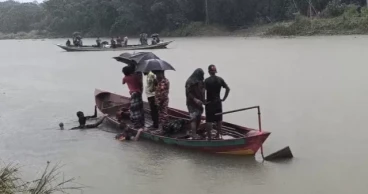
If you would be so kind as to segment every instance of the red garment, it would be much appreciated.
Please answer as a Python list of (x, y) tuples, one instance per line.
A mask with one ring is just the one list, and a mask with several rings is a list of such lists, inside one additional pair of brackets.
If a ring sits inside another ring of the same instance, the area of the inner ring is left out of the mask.
[(126, 83), (128, 86), (130, 94), (135, 93), (133, 92), (138, 92), (142, 93), (143, 85), (141, 77), (137, 74), (131, 74), (133, 75), (125, 76), (122, 81), (124, 85)]

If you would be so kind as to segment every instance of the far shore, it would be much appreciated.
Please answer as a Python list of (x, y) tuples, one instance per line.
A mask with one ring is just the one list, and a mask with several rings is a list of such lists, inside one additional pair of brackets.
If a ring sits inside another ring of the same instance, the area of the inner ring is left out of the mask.
[[(311, 19), (304, 18), (289, 22), (281, 22), (262, 25), (257, 25), (242, 29), (234, 30), (229, 30), (222, 27), (210, 25), (205, 27), (201, 24), (191, 24), (183, 28), (173, 31), (164, 31), (160, 33), (161, 37), (213, 37), (260, 37), (264, 38), (279, 37), (291, 38), (296, 37), (321, 36), (348, 35), (367, 35), (368, 31), (357, 28), (351, 28), (347, 29), (341, 28), (335, 28), (331, 26), (331, 22), (324, 19)], [(49, 33), (40, 33), (34, 30), (30, 32), (24, 32), (5, 34), (0, 32), (0, 40), (11, 40), (34, 39), (71, 39), (71, 36), (56, 35), (52, 35)], [(88, 33), (83, 36), (85, 38), (95, 38), (98, 36), (89, 35)], [(332, 28), (324, 28), (322, 24), (326, 22)], [(330, 20), (339, 22), (340, 18), (334, 18)], [(315, 28), (317, 22), (321, 26), (321, 29)], [(136, 35), (133, 35), (129, 38), (140, 38)], [(99, 36), (105, 39), (111, 36)], [(340, 20), (346, 21), (346, 18)]]

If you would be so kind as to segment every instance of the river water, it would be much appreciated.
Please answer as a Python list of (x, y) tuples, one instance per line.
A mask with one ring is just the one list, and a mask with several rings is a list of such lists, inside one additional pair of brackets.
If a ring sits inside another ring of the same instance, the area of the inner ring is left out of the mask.
[[(87, 186), (83, 193), (99, 194), (103, 193), (172, 194), (202, 193), (217, 194), (224, 193), (241, 194), (245, 193), (260, 194), (270, 193), (327, 194), (367, 193), (368, 168), (367, 143), (368, 131), (366, 125), (368, 113), (368, 82), (366, 61), (368, 50), (368, 36), (336, 36), (332, 37), (313, 37), (286, 39), (238, 38), (175, 38), (175, 42), (166, 49), (153, 52), (170, 63), (178, 70), (166, 73), (171, 83), (170, 106), (185, 109), (184, 82), (196, 67), (202, 67), (205, 71), (210, 63), (217, 65), (219, 75), (223, 77), (231, 88), (230, 96), (224, 104), (225, 110), (257, 105), (261, 106), (264, 130), (273, 132), (265, 144), (265, 154), (271, 153), (289, 144), (295, 156), (294, 160), (279, 163), (261, 162), (259, 154), (254, 158), (220, 156), (193, 152), (145, 141), (133, 142), (121, 142), (114, 140), (114, 135), (97, 129), (82, 131), (58, 131), (58, 123), (63, 121), (68, 129), (78, 124), (75, 113), (80, 110), (92, 114), (94, 103), (93, 89), (98, 88), (127, 95), (127, 88), (121, 85), (121, 69), (124, 65), (113, 60), (121, 52), (94, 52), (66, 53), (54, 45), (66, 40), (0, 40), (0, 158), (4, 163), (15, 162), (22, 167), (24, 176), (31, 179), (43, 170), (47, 161), (63, 164), (62, 172), (68, 177), (75, 177), (77, 183)], [(251, 127), (257, 127), (256, 112), (250, 111), (225, 115), (224, 120)], [(94, 40), (85, 40), (85, 44), (90, 42)]]

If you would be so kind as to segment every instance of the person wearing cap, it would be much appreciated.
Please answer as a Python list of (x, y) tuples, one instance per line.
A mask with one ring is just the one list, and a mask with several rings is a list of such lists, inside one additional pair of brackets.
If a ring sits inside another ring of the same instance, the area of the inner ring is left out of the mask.
[[(229, 94), (230, 90), (230, 89), (224, 80), (224, 79), (216, 75), (217, 71), (216, 66), (211, 64), (208, 68), (208, 71), (210, 75), (210, 77), (206, 78), (204, 82), (205, 83), (206, 97), (206, 104), (205, 108), (206, 114), (207, 132), (207, 136), (210, 140), (211, 136), (211, 132), (210, 132), (214, 123), (216, 124), (216, 129), (217, 131), (216, 138), (220, 138), (222, 126), (222, 115), (216, 115), (216, 113), (221, 113), (222, 111), (222, 102), (226, 100)], [(221, 88), (225, 88), (225, 94), (223, 98), (221, 99), (220, 95), (221, 91)]]

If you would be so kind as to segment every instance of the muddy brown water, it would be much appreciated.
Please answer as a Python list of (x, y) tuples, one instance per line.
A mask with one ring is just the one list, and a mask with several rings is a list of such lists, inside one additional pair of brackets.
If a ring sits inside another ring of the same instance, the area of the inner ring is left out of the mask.
[[(192, 152), (146, 141), (132, 142), (119, 142), (114, 140), (114, 135), (96, 129), (84, 131), (58, 131), (58, 122), (64, 122), (67, 129), (77, 125), (75, 112), (80, 110), (92, 114), (94, 104), (93, 91), (98, 88), (126, 95), (128, 89), (121, 84), (123, 65), (113, 60), (121, 52), (90, 52), (68, 53), (53, 45), (66, 40), (0, 40), (0, 158), (4, 163), (11, 162), (20, 163), (26, 178), (31, 179), (41, 172), (47, 161), (64, 164), (63, 171), (66, 177), (76, 177), (78, 183), (88, 186), (84, 192), (93, 194), (110, 193), (132, 193), (173, 194), (201, 193), (217, 194), (224, 193), (241, 194), (245, 193), (260, 194), (272, 193), (327, 194), (366, 193), (368, 173), (367, 141), (368, 93), (367, 62), (368, 36), (338, 36), (334, 37), (313, 37), (286, 39), (278, 38), (175, 38), (169, 49), (153, 51), (160, 57), (171, 63), (178, 71), (166, 73), (171, 83), (170, 106), (185, 110), (184, 82), (197, 66), (206, 70), (209, 64), (216, 64), (220, 74), (231, 88), (230, 96), (224, 104), (224, 111), (255, 105), (261, 105), (264, 130), (273, 132), (265, 144), (265, 154), (271, 153), (289, 144), (295, 156), (292, 161), (279, 163), (261, 162), (258, 154), (255, 158), (229, 157)], [(225, 120), (251, 127), (257, 127), (256, 112), (250, 111), (224, 115)], [(84, 40), (90, 43), (94, 40)]]

